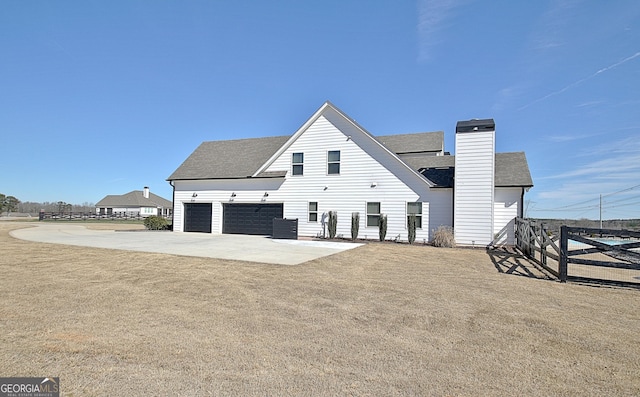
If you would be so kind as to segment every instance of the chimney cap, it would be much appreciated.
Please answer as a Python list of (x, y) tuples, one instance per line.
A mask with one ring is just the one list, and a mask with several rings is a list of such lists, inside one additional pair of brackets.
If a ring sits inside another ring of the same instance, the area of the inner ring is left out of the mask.
[(495, 123), (493, 119), (473, 119), (466, 121), (458, 121), (456, 125), (456, 133), (472, 132), (477, 131), (495, 131)]

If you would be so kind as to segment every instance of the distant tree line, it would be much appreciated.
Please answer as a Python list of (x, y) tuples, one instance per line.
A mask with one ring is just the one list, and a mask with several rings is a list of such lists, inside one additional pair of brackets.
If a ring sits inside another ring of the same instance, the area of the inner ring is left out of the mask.
[(0, 213), (5, 212), (16, 212), (20, 203), (20, 202), (16, 197), (12, 196), (7, 196), (4, 194), (0, 193)]
[(85, 202), (81, 204), (73, 204), (62, 201), (52, 202), (32, 202), (30, 201), (22, 202), (13, 196), (7, 196), (0, 193), (0, 213), (8, 212), (27, 213), (33, 215), (37, 215), (42, 210), (46, 212), (54, 212), (62, 214), (72, 212), (76, 213), (81, 212), (95, 212), (95, 203)]

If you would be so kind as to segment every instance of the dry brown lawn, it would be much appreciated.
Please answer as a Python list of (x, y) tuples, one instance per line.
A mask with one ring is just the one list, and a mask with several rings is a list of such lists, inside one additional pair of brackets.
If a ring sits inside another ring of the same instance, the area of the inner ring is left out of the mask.
[(425, 395), (444, 396), (523, 395), (636, 396), (640, 394), (640, 290), (557, 283), (548, 279), (519, 259), (478, 250), (452, 249), (376, 243), (294, 267), (36, 243), (10, 238), (7, 230), (25, 225), (1, 222), (0, 227), (0, 376), (60, 376), (62, 396), (211, 395)]

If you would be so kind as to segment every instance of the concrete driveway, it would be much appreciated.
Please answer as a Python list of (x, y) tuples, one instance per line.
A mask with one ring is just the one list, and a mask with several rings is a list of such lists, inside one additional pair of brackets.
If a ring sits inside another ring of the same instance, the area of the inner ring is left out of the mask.
[(39, 223), (34, 227), (12, 230), (9, 235), (19, 239), (40, 242), (113, 249), (224, 259), (287, 265), (295, 265), (308, 261), (337, 253), (360, 246), (362, 244), (296, 240), (278, 240), (260, 236), (217, 234), (138, 231), (92, 230), (80, 225), (60, 223)]

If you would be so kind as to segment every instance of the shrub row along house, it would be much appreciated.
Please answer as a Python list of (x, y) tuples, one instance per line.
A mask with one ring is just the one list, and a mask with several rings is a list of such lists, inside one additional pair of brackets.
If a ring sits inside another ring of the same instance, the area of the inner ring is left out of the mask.
[(513, 244), (514, 217), (522, 216), (524, 193), (533, 185), (524, 152), (495, 154), (495, 125), (492, 119), (458, 122), (456, 130), (456, 156), (444, 152), (444, 132), (433, 132), (375, 137), (331, 103), (327, 101), (291, 136), (203, 142), (167, 179), (174, 190), (173, 231), (178, 232), (229, 233), (271, 235), (273, 218), (298, 219), (298, 235), (314, 237), (324, 235), (326, 216), (330, 210), (338, 213), (337, 236), (351, 237), (351, 213), (360, 213), (359, 239), (377, 239), (380, 216), (387, 215), (387, 238), (407, 241), (409, 214), (417, 216), (416, 241), (430, 241), (438, 226), (453, 226), (456, 242), (461, 245), (487, 245), (495, 242)]

